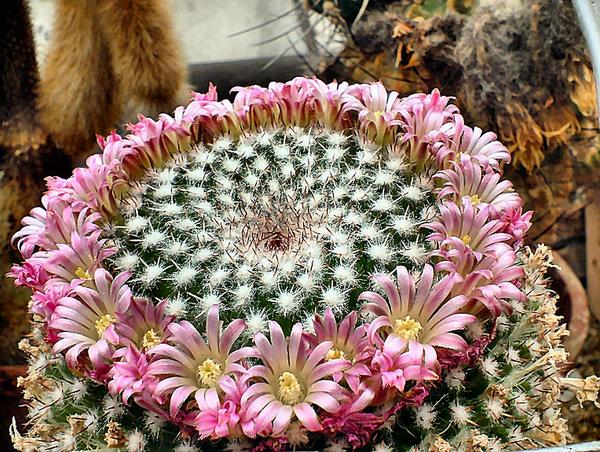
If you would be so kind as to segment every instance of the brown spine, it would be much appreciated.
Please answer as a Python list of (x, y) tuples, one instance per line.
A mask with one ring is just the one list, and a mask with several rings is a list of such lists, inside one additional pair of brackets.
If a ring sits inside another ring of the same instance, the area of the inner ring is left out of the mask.
[(49, 52), (43, 69), (39, 103), (42, 122), (58, 145), (64, 148), (71, 155), (87, 153), (93, 150), (96, 134), (106, 134), (115, 126), (119, 118), (121, 105), (120, 92), (112, 66), (109, 49), (104, 38), (96, 13), (96, 0), (58, 0), (56, 4), (56, 17)]
[[(97, 3), (98, 22), (110, 49), (114, 70), (123, 93), (131, 103), (127, 107), (127, 113), (138, 111), (154, 117), (163, 112), (171, 112), (175, 106), (185, 101), (188, 96), (186, 82), (187, 74), (186, 65), (176, 38), (168, 8), (168, 3), (163, 0), (104, 0)], [(133, 119), (129, 113), (127, 119)]]

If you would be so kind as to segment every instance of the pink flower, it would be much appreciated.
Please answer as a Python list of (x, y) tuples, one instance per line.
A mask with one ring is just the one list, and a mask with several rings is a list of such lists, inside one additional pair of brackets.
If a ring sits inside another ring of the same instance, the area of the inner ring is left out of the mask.
[(113, 130), (110, 135), (105, 138), (99, 135), (96, 136), (98, 145), (103, 151), (100, 155), (103, 163), (108, 165), (114, 162), (120, 162), (125, 154), (128, 152), (129, 141), (123, 138)]
[(415, 281), (405, 267), (397, 267), (397, 286), (388, 276), (380, 274), (373, 276), (374, 281), (383, 288), (387, 296), (387, 300), (375, 292), (364, 292), (358, 298), (368, 302), (363, 309), (378, 316), (369, 327), (369, 336), (373, 342), (380, 342), (375, 333), (385, 327), (391, 336), (399, 337), (404, 342), (417, 342), (423, 345), (427, 367), (432, 368), (437, 367), (437, 358), (435, 347), (463, 350), (467, 347), (466, 341), (454, 332), (477, 320), (473, 315), (461, 313), (461, 309), (469, 299), (461, 295), (448, 299), (456, 281), (451, 274), (433, 285), (434, 271), (430, 265), (425, 265), (415, 291)]
[(349, 86), (347, 82), (338, 83), (334, 82), (327, 84), (316, 78), (311, 79), (313, 87), (312, 93), (313, 99), (313, 110), (319, 123), (328, 128), (339, 130), (343, 129), (349, 125), (347, 115), (345, 114), (343, 100)]
[(170, 396), (169, 409), (171, 417), (175, 417), (190, 396), (197, 397), (211, 388), (218, 389), (223, 376), (235, 373), (242, 373), (246, 370), (237, 362), (252, 353), (250, 348), (242, 348), (230, 353), (233, 344), (243, 331), (245, 327), (244, 321), (234, 319), (222, 333), (218, 305), (213, 305), (208, 312), (206, 323), (208, 344), (206, 343), (198, 331), (188, 322), (172, 323), (168, 328), (170, 335), (170, 344), (159, 344), (151, 349), (150, 353), (156, 355), (158, 359), (150, 365), (150, 372), (159, 377), (160, 381), (154, 392), (156, 397), (161, 400), (166, 396)]
[(422, 162), (430, 157), (431, 146), (434, 142), (440, 128), (451, 120), (453, 115), (459, 111), (455, 105), (449, 105), (450, 97), (441, 96), (439, 90), (435, 89), (429, 94), (417, 93), (401, 100), (397, 106), (401, 116), (401, 127), (402, 135), (400, 147), (402, 153), (412, 162)]
[(518, 194), (514, 192), (510, 181), (500, 181), (501, 174), (495, 171), (489, 166), (485, 169), (468, 155), (462, 155), (459, 161), (452, 162), (452, 168), (437, 172), (436, 177), (445, 181), (442, 189), (437, 197), (441, 199), (452, 195), (454, 201), (458, 203), (461, 198), (468, 197), (473, 205), (479, 209), (489, 209), (490, 217), (497, 218), (503, 210), (522, 207), (522, 201)]
[(247, 87), (235, 87), (230, 91), (237, 92), (233, 104), (233, 106), (243, 124), (251, 130), (272, 126), (276, 118), (273, 116), (274, 95), (269, 89), (255, 85)]
[(359, 127), (363, 135), (368, 142), (373, 142), (381, 147), (391, 143), (395, 136), (397, 125), (401, 124), (400, 117), (400, 113), (396, 106), (397, 105), (398, 93), (394, 91), (388, 93), (382, 83), (377, 82), (366, 85), (355, 85), (347, 89), (346, 93), (343, 97), (344, 103), (343, 112), (354, 110), (358, 112)]
[(238, 426), (240, 419), (240, 403), (243, 393), (247, 389), (247, 385), (243, 383), (239, 380), (235, 380), (229, 376), (225, 376), (221, 379), (220, 386), (223, 392), (223, 401), (216, 389), (210, 389), (204, 392), (197, 393), (195, 398), (199, 409), (198, 414), (192, 414), (191, 419), (187, 421), (196, 427), (201, 439), (211, 438), (216, 439), (227, 437), (235, 433), (240, 434)]
[(310, 123), (312, 110), (311, 97), (313, 88), (313, 84), (311, 80), (303, 77), (297, 77), (292, 80), (285, 83), (275, 82), (271, 82), (267, 88), (273, 93), (274, 98), (274, 102), (278, 109), (280, 121), (287, 126), (293, 126), (304, 127)]
[(340, 410), (333, 414), (325, 413), (322, 423), (324, 431), (331, 436), (341, 433), (348, 442), (356, 449), (364, 446), (368, 444), (374, 432), (382, 426), (387, 419), (386, 415), (365, 412), (365, 408), (367, 408), (373, 397), (373, 393), (368, 388), (364, 388), (360, 395), (354, 395), (352, 399), (343, 404)]
[(295, 324), (287, 341), (280, 326), (274, 322), (269, 322), (271, 342), (261, 333), (255, 334), (255, 347), (262, 364), (251, 367), (246, 373), (248, 377), (256, 380), (243, 395), (241, 403), (244, 415), (242, 426), (245, 434), (251, 437), (265, 433), (271, 436), (278, 436), (284, 433), (294, 415), (308, 431), (318, 431), (322, 429), (314, 405), (328, 412), (335, 413), (340, 407), (339, 400), (344, 398), (344, 390), (339, 384), (326, 378), (348, 368), (350, 364), (347, 360), (333, 359), (322, 363), (332, 346), (332, 342), (328, 341), (322, 343), (310, 350), (303, 336), (301, 324)]
[(446, 124), (440, 128), (441, 134), (437, 134), (437, 142), (433, 144), (432, 151), (440, 167), (445, 167), (449, 161), (458, 160), (458, 154), (467, 154), (484, 166), (491, 166), (498, 169), (501, 162), (510, 162), (510, 155), (506, 147), (496, 140), (496, 135), (491, 132), (483, 133), (481, 129), (477, 128), (472, 129), (464, 124), (464, 120), (462, 116), (458, 114), (454, 116), (454, 121)]
[(41, 263), (47, 272), (68, 282), (77, 279), (89, 280), (94, 272), (99, 268), (102, 261), (113, 254), (114, 250), (105, 246), (106, 240), (100, 238), (100, 230), (88, 236), (80, 236), (77, 232), (72, 232), (70, 244), (57, 243), (57, 249), (44, 252), (36, 253), (31, 259)]
[(531, 221), (533, 214), (532, 210), (523, 214), (521, 205), (517, 206), (512, 206), (506, 209), (502, 214), (499, 219), (502, 225), (501, 231), (510, 234), (511, 238), (512, 239), (507, 242), (516, 249), (523, 243), (525, 234), (531, 226)]
[(131, 293), (125, 283), (129, 275), (123, 272), (114, 279), (106, 270), (98, 269), (94, 274), (92, 282), (96, 288), (79, 286), (74, 289), (78, 298), (71, 296), (61, 298), (52, 316), (49, 327), (57, 331), (59, 340), (54, 344), (53, 353), (65, 353), (65, 358), (68, 366), (73, 369), (86, 368), (88, 360), (92, 367), (91, 375), (101, 379), (104, 372), (108, 371), (108, 364), (111, 359), (114, 344), (118, 342), (118, 337), (115, 331), (116, 313), (126, 311), (131, 301)]
[[(22, 228), (13, 235), (12, 240), (21, 254), (25, 258), (29, 258), (39, 246), (39, 238), (41, 234), (44, 234), (46, 222), (47, 209), (41, 207), (37, 207), (31, 210), (30, 214), (21, 220)], [(41, 201), (45, 205), (48, 201), (48, 197), (44, 196)]]
[[(133, 346), (139, 350), (146, 351), (159, 344), (164, 342), (169, 336), (168, 327), (173, 321), (175, 317), (166, 315), (165, 311), (167, 300), (165, 300), (156, 305), (146, 299), (134, 298), (129, 309), (125, 312), (121, 313), (117, 313), (117, 320), (116, 331), (119, 336), (119, 346), (124, 347)], [(121, 348), (115, 352), (115, 356), (119, 356), (126, 351), (126, 348)]]
[[(472, 272), (465, 276), (463, 280), (455, 285), (453, 293), (459, 293), (469, 298), (469, 302), (464, 308), (470, 312), (479, 313), (485, 306), (492, 316), (496, 317), (502, 313), (511, 311), (509, 300), (514, 299), (523, 301), (525, 296), (516, 285), (524, 276), (524, 269), (516, 264), (516, 253), (510, 246), (504, 245), (479, 262)], [(440, 267), (444, 264), (440, 263)]]
[(9, 277), (15, 278), (15, 285), (28, 287), (35, 290), (42, 290), (43, 286), (49, 279), (48, 275), (41, 264), (38, 262), (29, 262), (27, 261), (21, 265), (12, 265), (10, 272), (6, 275)]
[(147, 355), (139, 351), (136, 347), (128, 346), (121, 360), (114, 363), (110, 371), (109, 376), (111, 379), (108, 384), (109, 392), (114, 395), (121, 395), (124, 403), (128, 406), (130, 397), (138, 399), (144, 394), (148, 400), (159, 379), (149, 374), (149, 360)]
[[(408, 381), (433, 381), (438, 379), (438, 374), (431, 369), (434, 365), (422, 344), (414, 340), (407, 341), (396, 334), (391, 334), (386, 339), (381, 349), (377, 349), (374, 354), (369, 366), (373, 375), (364, 383), (364, 387), (373, 392), (376, 396), (371, 403), (375, 405), (380, 405), (396, 398), (398, 394), (404, 392)], [(435, 367), (439, 367), (436, 360)]]
[(201, 103), (205, 103), (214, 102), (218, 100), (217, 87), (213, 83), (209, 83), (209, 87), (207, 93), (193, 93), (193, 101)]
[(61, 298), (73, 296), (76, 287), (80, 285), (77, 281), (66, 284), (62, 280), (50, 279), (41, 290), (34, 292), (30, 308), (30, 312), (41, 316), (47, 321), (50, 320)]
[(101, 216), (82, 205), (80, 211), (76, 210), (71, 205), (76, 203), (69, 195), (65, 201), (64, 193), (59, 196), (54, 196), (54, 191), (42, 198), (44, 208), (33, 208), (29, 216), (21, 220), (24, 227), (13, 236), (12, 240), (25, 258), (29, 258), (36, 249), (50, 250), (56, 249), (58, 243), (66, 244), (70, 243), (72, 234), (76, 233), (81, 236), (88, 236), (100, 229), (95, 223)]
[(113, 216), (117, 211), (117, 202), (109, 178), (112, 168), (112, 164), (104, 165), (98, 155), (93, 155), (86, 160), (87, 168), (77, 168), (73, 171), (73, 175), (67, 180), (67, 189), (77, 201), (73, 204), (79, 211), (86, 207), (91, 207), (95, 212), (107, 217)]
[(161, 114), (157, 121), (141, 116), (139, 122), (129, 127), (131, 134), (126, 137), (129, 142), (129, 151), (123, 155), (121, 164), (129, 180), (134, 180), (142, 176), (148, 170), (162, 166), (164, 162), (178, 152), (185, 150), (190, 147), (191, 135), (188, 124), (183, 120), (185, 113), (184, 109), (178, 109), (174, 118)]
[(426, 224), (422, 227), (435, 231), (427, 237), (428, 240), (440, 242), (438, 254), (457, 263), (458, 270), (462, 275), (464, 271), (470, 271), (470, 267), (464, 264), (470, 261), (467, 255), (472, 254), (477, 261), (492, 251), (501, 244), (511, 239), (510, 235), (501, 231), (503, 224), (498, 220), (490, 219), (490, 212), (486, 209), (477, 210), (474, 206), (470, 198), (464, 197), (458, 205), (451, 201), (444, 202), (440, 207), (440, 218), (436, 221)]
[(343, 378), (354, 392), (358, 391), (360, 379), (364, 376), (370, 375), (370, 371), (362, 361), (370, 355), (367, 349), (369, 343), (366, 337), (366, 326), (362, 325), (357, 327), (356, 323), (358, 315), (354, 310), (340, 323), (339, 329), (331, 308), (327, 308), (323, 317), (316, 315), (313, 323), (315, 334), (308, 336), (311, 345), (316, 347), (320, 343), (327, 341), (332, 341), (332, 348), (326, 353), (325, 360), (338, 359), (345, 359), (353, 363), (351, 367), (341, 372), (333, 374), (334, 381), (338, 382)]

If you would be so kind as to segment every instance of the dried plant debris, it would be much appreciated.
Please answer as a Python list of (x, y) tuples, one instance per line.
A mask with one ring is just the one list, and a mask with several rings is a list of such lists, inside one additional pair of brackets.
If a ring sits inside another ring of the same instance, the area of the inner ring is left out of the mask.
[[(327, 75), (361, 81), (380, 79), (390, 88), (404, 94), (417, 91), (427, 91), (437, 87), (456, 95), (469, 118), (481, 127), (494, 129), (510, 148), (516, 161), (530, 172), (540, 166), (546, 154), (561, 145), (570, 144), (574, 137), (587, 139), (587, 144), (579, 147), (572, 156), (586, 163), (594, 163), (595, 147), (590, 141), (590, 128), (594, 129), (595, 99), (591, 66), (573, 8), (567, 0), (514, 0), (500, 3), (489, 0), (482, 1), (476, 7), (469, 1), (430, 0), (414, 2), (370, 2), (365, 12), (348, 33), (348, 46), (328, 66)], [(327, 15), (346, 15), (344, 2), (327, 2), (331, 4)]]
[[(381, 3), (370, 2), (365, 12), (346, 34), (348, 44), (336, 57), (323, 63), (325, 77), (365, 82), (379, 79), (390, 89), (406, 94), (439, 88), (455, 96), (467, 120), (484, 129), (493, 130), (511, 151), (514, 160), (507, 174), (524, 198), (528, 207), (535, 210), (537, 220), (529, 237), (560, 247), (579, 236), (583, 228), (580, 213), (599, 183), (599, 144), (594, 82), (589, 58), (571, 2), (564, 0), (513, 0), (506, 2), (483, 0), (476, 5), (468, 1), (424, 0)], [(343, 9), (341, 2), (329, 2)]]
[(459, 88), (460, 98), (474, 117), (479, 117), (498, 132), (514, 153), (515, 160), (529, 170), (539, 167), (547, 151), (567, 142), (571, 137), (581, 131), (581, 116), (593, 114), (593, 85), (588, 65), (585, 61), (585, 47), (573, 9), (563, 1), (555, 0), (513, 1), (500, 6), (486, 0), (466, 21), (453, 55), (463, 69), (463, 82)]

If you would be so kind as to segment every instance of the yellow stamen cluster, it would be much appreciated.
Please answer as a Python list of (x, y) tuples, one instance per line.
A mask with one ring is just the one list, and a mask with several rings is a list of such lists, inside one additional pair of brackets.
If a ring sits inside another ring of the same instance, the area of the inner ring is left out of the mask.
[(75, 272), (75, 274), (79, 279), (83, 279), (88, 281), (92, 279), (90, 274), (88, 270), (81, 268), (83, 267), (78, 267)]
[(286, 371), (281, 374), (278, 381), (279, 385), (278, 390), (278, 397), (281, 402), (287, 405), (295, 405), (301, 402), (303, 398), (302, 388), (296, 376), (292, 373)]
[(197, 371), (197, 376), (199, 381), (202, 386), (209, 387), (215, 387), (216, 383), (219, 378), (223, 373), (223, 365), (214, 361), (213, 359), (207, 358), (198, 366)]
[(158, 333), (153, 329), (149, 329), (144, 335), (142, 339), (142, 347), (147, 350), (161, 343), (161, 335)]
[(476, 194), (474, 195), (469, 197), (470, 200), (472, 205), (475, 206), (476, 206), (481, 203), (481, 198)]
[(103, 334), (106, 329), (111, 325), (115, 323), (116, 323), (116, 318), (109, 314), (105, 314), (97, 320), (96, 319), (95, 326), (98, 334), (98, 338), (102, 337)]
[(418, 340), (419, 335), (423, 328), (420, 322), (414, 319), (407, 315), (404, 319), (396, 319), (394, 327), (394, 333), (400, 337), (405, 340)]
[(345, 352), (334, 347), (327, 352), (325, 358), (327, 361), (335, 359), (344, 359), (347, 357), (346, 356)]
[(470, 235), (466, 234), (462, 237), (461, 236), (461, 241), (463, 242), (465, 246), (469, 246), (471, 243), (472, 239)]

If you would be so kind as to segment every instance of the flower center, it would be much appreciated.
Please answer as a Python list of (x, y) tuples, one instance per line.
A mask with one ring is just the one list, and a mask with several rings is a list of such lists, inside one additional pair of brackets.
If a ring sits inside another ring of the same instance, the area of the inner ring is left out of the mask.
[(345, 359), (347, 354), (343, 351), (334, 347), (332, 347), (327, 353), (325, 357), (327, 361), (335, 359)]
[(158, 333), (153, 329), (149, 329), (144, 335), (142, 339), (142, 347), (147, 350), (157, 345), (161, 342), (161, 335)]
[(476, 194), (474, 195), (469, 197), (472, 204), (473, 205), (475, 206), (479, 204), (481, 201), (480, 197)]
[(78, 267), (75, 272), (75, 274), (78, 278), (86, 280), (88, 280), (88, 281), (92, 279), (90, 274), (88, 270), (83, 269), (82, 267)]
[(109, 314), (105, 314), (97, 320), (96, 319), (95, 326), (98, 334), (98, 338), (101, 338), (103, 334), (108, 327), (116, 322), (116, 318)]
[(280, 375), (278, 383), (279, 383), (278, 394), (280, 401), (287, 405), (295, 405), (301, 402), (303, 398), (302, 388), (296, 376), (293, 373), (285, 371)]
[(213, 359), (207, 358), (198, 366), (197, 370), (197, 374), (199, 381), (203, 386), (208, 387), (215, 387), (218, 379), (223, 373), (223, 367), (221, 363), (217, 363)]
[(407, 315), (404, 319), (396, 319), (394, 327), (394, 333), (400, 337), (405, 340), (417, 340), (420, 333), (423, 328), (420, 322), (414, 319)]
[(461, 236), (461, 241), (463, 242), (465, 246), (469, 246), (472, 240), (471, 236), (467, 234), (465, 234), (462, 238)]

